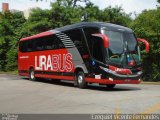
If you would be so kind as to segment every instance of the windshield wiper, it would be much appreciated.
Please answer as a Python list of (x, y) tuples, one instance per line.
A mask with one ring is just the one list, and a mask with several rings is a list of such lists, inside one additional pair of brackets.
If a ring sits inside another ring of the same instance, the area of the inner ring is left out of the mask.
[(126, 50), (127, 62), (128, 64), (128, 54), (130, 58), (130, 55), (133, 60), (134, 60), (136, 66), (137, 64), (137, 63), (134, 57), (133, 56), (133, 55), (129, 49), (127, 40), (126, 43)]

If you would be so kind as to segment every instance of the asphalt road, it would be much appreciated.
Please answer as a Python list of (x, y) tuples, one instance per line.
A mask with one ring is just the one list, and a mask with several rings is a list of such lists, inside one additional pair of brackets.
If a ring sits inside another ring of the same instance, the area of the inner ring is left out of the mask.
[(160, 85), (148, 85), (144, 84), (136, 85), (118, 85), (112, 90), (107, 89), (103, 86), (96, 86), (92, 85), (85, 89), (81, 89), (74, 87), (72, 83), (66, 82), (57, 83), (53, 81), (45, 80), (37, 81), (31, 81), (25, 78), (14, 75), (10, 75), (0, 74), (0, 113), (34, 113), (39, 114), (43, 113), (48, 114), (58, 113), (62, 114), (65, 113), (74, 114), (79, 113), (77, 114), (83, 113), (87, 114), (87, 113), (91, 114), (96, 113), (136, 113), (160, 113)]

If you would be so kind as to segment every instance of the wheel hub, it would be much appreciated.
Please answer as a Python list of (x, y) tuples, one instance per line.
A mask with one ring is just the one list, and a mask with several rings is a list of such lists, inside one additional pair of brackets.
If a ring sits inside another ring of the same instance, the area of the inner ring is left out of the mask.
[(34, 71), (32, 71), (31, 74), (31, 79), (34, 79)]
[(78, 83), (82, 83), (83, 79), (83, 78), (80, 74), (78, 77)]

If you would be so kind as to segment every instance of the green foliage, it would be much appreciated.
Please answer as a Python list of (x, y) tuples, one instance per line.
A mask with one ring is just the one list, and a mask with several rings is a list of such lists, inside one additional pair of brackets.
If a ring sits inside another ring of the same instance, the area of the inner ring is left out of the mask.
[(52, 27), (53, 28), (60, 27), (66, 25), (67, 25), (81, 21), (80, 20), (80, 11), (81, 13), (80, 9), (77, 8), (79, 7), (74, 8), (71, 6), (70, 5), (68, 6), (61, 4), (60, 5), (57, 1), (56, 3), (53, 3), (51, 4), (52, 8), (50, 11), (50, 19)]
[(7, 49), (5, 48), (8, 48), (9, 44), (10, 39), (11, 41), (11, 37), (13, 34), (13, 27), (9, 24), (11, 24), (9, 20), (10, 18), (11, 20), (12, 16), (9, 12), (6, 12), (3, 16), (1, 13), (0, 28), (1, 33), (0, 36), (0, 49), (1, 47), (0, 52), (0, 59), (1, 57), (0, 62), (0, 68), (1, 70), (5, 70), (6, 60), (6, 55)]
[(17, 61), (17, 41), (19, 36), (20, 38), (20, 33), (22, 25), (25, 21), (25, 19), (22, 14), (23, 13), (17, 12), (13, 14), (9, 12), (7, 12), (3, 14), (0, 14), (0, 46), (1, 50), (0, 48), (0, 69), (1, 71), (12, 70), (16, 69)]
[(97, 7), (99, 6), (95, 6), (93, 3), (89, 2), (91, 3), (87, 3), (85, 7), (81, 7), (80, 10), (81, 8), (81, 16), (80, 17), (82, 21), (99, 21), (100, 20), (100, 16), (102, 13), (102, 11)]
[(28, 19), (24, 24), (22, 28), (21, 27), (22, 31), (23, 37), (29, 36), (35, 34), (51, 29), (50, 15), (50, 11), (48, 10), (43, 10), (39, 8), (34, 8), (36, 9), (32, 9), (32, 11)]
[(104, 22), (108, 22), (121, 25), (126, 26), (128, 26), (132, 20), (131, 21), (130, 15), (126, 14), (121, 7), (115, 6), (117, 7), (113, 8), (110, 6), (106, 8), (105, 8), (103, 12), (102, 13), (102, 18)]
[(160, 9), (158, 8), (154, 10), (143, 11), (132, 23), (131, 26), (132, 28), (135, 32), (138, 37), (144, 38), (148, 40), (150, 44), (150, 50), (149, 54), (145, 54), (143, 59), (144, 75), (144, 80), (148, 80), (159, 81), (160, 79), (160, 38), (160, 21), (159, 23), (160, 17)]

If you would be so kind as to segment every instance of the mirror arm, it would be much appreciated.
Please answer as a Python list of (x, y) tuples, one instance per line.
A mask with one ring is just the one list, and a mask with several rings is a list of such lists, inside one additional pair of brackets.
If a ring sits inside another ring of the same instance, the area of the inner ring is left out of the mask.
[(150, 46), (148, 41), (144, 39), (138, 38), (137, 37), (138, 42), (141, 42), (145, 44), (146, 53), (149, 53), (149, 50)]

